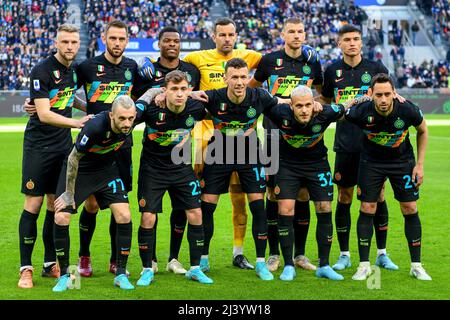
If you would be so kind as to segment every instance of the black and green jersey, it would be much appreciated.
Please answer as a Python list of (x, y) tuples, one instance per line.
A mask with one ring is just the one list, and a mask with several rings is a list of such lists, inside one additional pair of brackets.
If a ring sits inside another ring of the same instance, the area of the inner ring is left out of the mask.
[[(324, 74), (324, 82), (322, 90), (322, 95), (327, 98), (331, 98), (334, 103), (341, 104), (356, 97), (367, 95), (372, 78), (379, 73), (384, 73), (388, 74), (388, 71), (382, 63), (368, 60), (363, 58), (357, 66), (353, 67), (347, 64), (341, 59), (328, 66)], [(363, 134), (361, 130), (355, 125), (346, 121), (337, 122), (334, 146), (334, 151), (339, 152), (361, 152), (362, 148)]]
[[(32, 70), (30, 76), (30, 97), (32, 105), (35, 99), (48, 98), (50, 102), (51, 111), (66, 117), (71, 118), (74, 95), (77, 89), (77, 75), (74, 68), (65, 66), (58, 61), (55, 56), (51, 56), (36, 65)], [(36, 113), (30, 117), (25, 130), (24, 141), (24, 148), (40, 150), (46, 152), (61, 151), (66, 150), (71, 147), (72, 140), (70, 132), (70, 128), (60, 128), (42, 123)]]

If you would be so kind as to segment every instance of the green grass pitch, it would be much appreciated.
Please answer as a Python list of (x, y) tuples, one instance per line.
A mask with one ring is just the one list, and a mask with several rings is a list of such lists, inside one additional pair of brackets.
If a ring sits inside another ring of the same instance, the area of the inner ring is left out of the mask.
[[(114, 276), (107, 272), (110, 251), (108, 230), (110, 215), (108, 210), (99, 213), (91, 249), (94, 273), (92, 278), (81, 278), (81, 290), (71, 290), (58, 294), (51, 292), (55, 279), (40, 278), (43, 257), (42, 230), (44, 207), (38, 222), (38, 237), (33, 256), (33, 262), (36, 269), (34, 277), (35, 288), (28, 290), (17, 288), (19, 265), (18, 223), (23, 204), (23, 197), (20, 193), (22, 150), (23, 133), (0, 133), (0, 187), (1, 203), (0, 210), (2, 234), (0, 238), (1, 257), (0, 262), (0, 299), (62, 299), (66, 300), (121, 299), (220, 299), (252, 300), (349, 299), (363, 300), (382, 299), (450, 299), (450, 270), (448, 266), (450, 254), (448, 235), (450, 225), (447, 214), (450, 208), (448, 201), (448, 184), (450, 168), (450, 126), (431, 126), (429, 130), (430, 136), (425, 165), (425, 178), (419, 202), (419, 210), (423, 228), (422, 263), (433, 278), (432, 282), (422, 282), (409, 277), (409, 254), (405, 237), (403, 222), (398, 203), (394, 200), (391, 187), (387, 187), (386, 195), (389, 209), (389, 227), (387, 248), (391, 258), (401, 267), (399, 271), (381, 270), (380, 289), (368, 289), (366, 283), (350, 280), (358, 263), (356, 228), (359, 204), (356, 198), (352, 208), (352, 226), (350, 247), (353, 266), (342, 273), (346, 280), (337, 282), (316, 278), (313, 272), (297, 269), (297, 279), (289, 283), (278, 280), (281, 270), (275, 272), (275, 281), (265, 282), (258, 279), (253, 271), (241, 270), (231, 266), (232, 246), (232, 228), (229, 196), (223, 194), (215, 214), (215, 233), (212, 241), (210, 258), (212, 269), (210, 275), (216, 283), (209, 286), (186, 280), (184, 276), (176, 275), (165, 271), (169, 248), (169, 221), (170, 205), (167, 195), (164, 202), (164, 212), (159, 216), (157, 252), (160, 272), (155, 276), (156, 281), (149, 286), (126, 292), (112, 286)], [(134, 172), (134, 189), (130, 196), (133, 224), (133, 244), (128, 266), (133, 284), (137, 281), (141, 267), (137, 245), (137, 232), (140, 216), (137, 206), (136, 187), (142, 132), (135, 132), (135, 145), (133, 150)], [(312, 210), (311, 223), (306, 252), (313, 262), (317, 262), (317, 248), (315, 238), (316, 217)], [(78, 214), (72, 217), (71, 230), (71, 263), (76, 265), (78, 249)], [(245, 243), (245, 253), (252, 263), (255, 259), (250, 216)], [(185, 236), (180, 255), (180, 261), (187, 267), (189, 263), (187, 240)], [(337, 238), (335, 233), (329, 262), (335, 262), (339, 253)], [(327, 146), (331, 149), (335, 130), (330, 129), (325, 133)], [(0, 125), (24, 122), (24, 119), (1, 119)], [(376, 244), (372, 241), (371, 262), (375, 262)], [(329, 151), (330, 164), (333, 168), (334, 153)], [(432, 116), (428, 118), (450, 118)], [(412, 139), (415, 145), (414, 129)], [(336, 199), (333, 203), (334, 212)]]

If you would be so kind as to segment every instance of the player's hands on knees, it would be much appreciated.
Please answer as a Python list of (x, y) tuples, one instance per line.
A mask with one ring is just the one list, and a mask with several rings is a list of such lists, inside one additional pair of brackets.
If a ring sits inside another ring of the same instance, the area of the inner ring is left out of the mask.
[(322, 104), (316, 101), (314, 101), (313, 108), (313, 115), (316, 115), (323, 111), (323, 107)]
[(78, 120), (77, 121), (77, 128), (83, 128), (86, 122), (94, 117), (92, 116), (94, 115), (90, 114), (88, 115), (87, 115)]
[(32, 115), (36, 113), (36, 106), (31, 104), (31, 100), (30, 98), (26, 98), (24, 102), (24, 103), (23, 107), (26, 112), (30, 115)]
[(55, 200), (54, 204), (55, 212), (59, 212), (67, 210), (66, 208), (69, 207), (73, 208), (73, 210), (75, 210), (75, 206), (74, 197), (73, 193), (65, 191), (60, 197), (59, 197)]
[(157, 95), (154, 100), (155, 104), (161, 108), (165, 108), (166, 106), (166, 95), (165, 93), (161, 93)]
[(208, 95), (203, 91), (193, 91), (192, 93), (191, 91), (190, 97), (195, 100), (199, 100), (198, 101), (207, 103), (209, 100)]
[(403, 103), (407, 100), (402, 96), (400, 95), (396, 92), (395, 91), (394, 98), (395, 99), (396, 99), (401, 103)]
[(422, 164), (415, 164), (417, 165), (413, 168), (412, 177), (412, 181), (414, 181), (416, 188), (419, 188), (423, 183), (424, 173), (424, 169)]

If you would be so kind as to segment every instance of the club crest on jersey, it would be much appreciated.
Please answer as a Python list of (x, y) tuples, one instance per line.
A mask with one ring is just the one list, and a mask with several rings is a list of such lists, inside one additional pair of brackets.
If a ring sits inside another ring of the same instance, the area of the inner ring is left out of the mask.
[(40, 89), (40, 81), (36, 79), (37, 80), (33, 80), (33, 87), (35, 91), (39, 91)]
[(126, 79), (129, 80), (133, 79), (132, 78), (132, 74), (131, 72), (127, 67), (127, 69), (124, 74)]
[(56, 79), (59, 79), (60, 77), (60, 71), (59, 70), (55, 70), (54, 69), (53, 74)]
[(374, 117), (372, 116), (368, 116), (367, 121), (369, 124), (375, 123), (374, 122)]
[(98, 72), (104, 72), (104, 66), (102, 65), (98, 65)]
[(278, 67), (282, 66), (283, 63), (283, 59), (277, 59), (276, 62), (276, 66)]
[(321, 132), (320, 131), (322, 128), (320, 124), (316, 124), (318, 125), (314, 125), (312, 128), (312, 131), (315, 133)]
[(190, 115), (186, 120), (185, 124), (187, 125), (185, 126), (191, 127), (193, 126), (195, 121), (193, 117)]
[(362, 75), (361, 80), (364, 83), (368, 83), (370, 82), (372, 78), (371, 75), (366, 72), (366, 73)]
[(247, 111), (247, 116), (250, 118), (252, 118), (256, 116), (256, 110), (252, 107), (250, 107)]
[(403, 128), (405, 124), (403, 120), (399, 118), (394, 122), (394, 124), (395, 128), (399, 129)]
[(338, 78), (342, 77), (342, 69), (338, 69), (337, 71), (336, 69), (336, 75)]
[(305, 65), (302, 69), (305, 74), (310, 74), (311, 72), (311, 68), (309, 66)]

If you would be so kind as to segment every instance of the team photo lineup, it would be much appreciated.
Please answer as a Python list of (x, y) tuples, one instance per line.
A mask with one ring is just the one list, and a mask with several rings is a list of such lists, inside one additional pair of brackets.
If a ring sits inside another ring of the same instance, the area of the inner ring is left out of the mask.
[[(28, 119), (23, 137), (21, 188), (24, 200), (18, 228), (20, 265), (17, 287), (23, 289), (35, 288), (38, 276), (56, 280), (47, 290), (59, 293), (73, 288), (75, 277), (90, 278), (97, 272), (92, 266), (91, 249), (99, 211), (109, 216), (109, 240), (100, 244), (109, 255), (110, 285), (125, 290), (151, 286), (163, 272), (172, 273), (199, 284), (214, 286), (222, 281), (216, 259), (226, 260), (233, 269), (247, 270), (244, 275), (266, 282), (291, 282), (291, 286), (304, 285), (300, 269), (310, 272), (321, 281), (367, 281), (375, 271), (374, 266), (395, 273), (399, 282), (409, 277), (429, 282), (432, 278), (421, 263), (422, 227), (419, 211), (419, 192), (424, 181), (425, 156), (429, 137), (427, 125), (421, 106), (398, 93), (392, 70), (380, 62), (363, 57), (363, 29), (352, 23), (340, 24), (333, 48), (340, 51), (340, 58), (324, 66), (316, 49), (308, 44), (303, 17), (293, 15), (285, 18), (279, 31), (283, 42), (281, 48), (265, 53), (237, 46), (239, 24), (230, 17), (220, 17), (213, 22), (210, 36), (216, 48), (189, 52), (184, 57), (180, 56), (182, 35), (179, 26), (167, 25), (154, 29), (160, 56), (135, 60), (125, 55), (130, 38), (130, 25), (119, 19), (110, 20), (100, 32), (104, 51), (81, 62), (75, 62), (80, 48), (80, 28), (76, 24), (59, 23), (55, 31), (54, 50), (29, 71), (29, 96), (23, 103)], [(389, 232), (400, 233), (408, 248), (409, 261), (398, 261), (386, 245)], [(217, 210), (221, 208), (233, 225), (227, 233), (228, 248), (211, 258), (219, 244)], [(403, 215), (404, 230), (388, 231), (388, 217), (399, 212)], [(137, 127), (144, 128), (139, 164), (132, 160), (132, 150), (141, 142), (136, 140)], [(329, 127), (335, 128), (333, 151), (325, 146), (325, 133)], [(129, 272), (132, 255), (140, 257), (139, 274)], [(35, 244), (43, 243), (44, 259), (33, 255)], [(162, 238), (170, 239), (169, 253), (157, 246)], [(395, 201), (385, 201), (386, 188), (392, 188)], [(133, 219), (132, 202), (139, 210), (140, 220)], [(167, 233), (156, 232), (161, 225), (171, 223)], [(376, 245), (376, 260), (370, 261), (370, 248)], [(167, 190), (171, 208), (162, 207)], [(228, 197), (231, 205), (227, 208), (218, 199)], [(315, 251), (306, 252), (307, 242), (313, 242)], [(346, 268), (352, 270), (351, 278), (341, 274)], [(86, 115), (72, 117), (74, 108)], [(255, 245), (244, 251), (244, 241)], [(339, 249), (337, 257), (331, 253), (332, 246)], [(189, 264), (182, 264), (180, 256), (187, 257)], [(185, 233), (187, 250), (181, 249)], [(311, 220), (316, 220), (315, 229), (310, 231)], [(351, 207), (360, 213), (351, 217)], [(43, 228), (38, 231), (39, 214)], [(334, 162), (328, 159), (335, 152)]]

